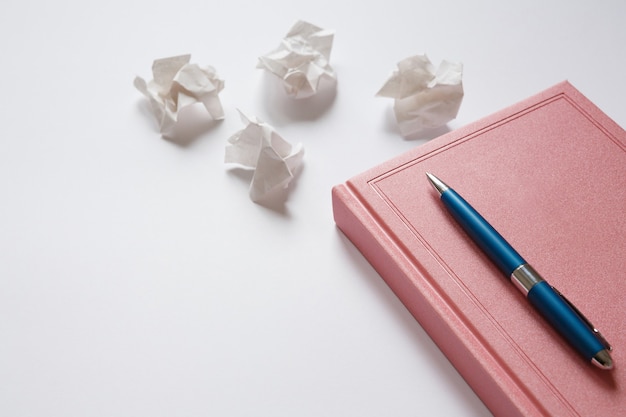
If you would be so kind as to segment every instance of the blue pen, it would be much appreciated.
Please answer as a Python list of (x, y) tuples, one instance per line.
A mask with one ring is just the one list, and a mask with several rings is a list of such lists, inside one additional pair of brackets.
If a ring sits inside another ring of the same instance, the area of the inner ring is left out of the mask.
[(587, 360), (602, 369), (613, 369), (613, 362), (609, 352), (612, 348), (609, 344), (573, 304), (568, 301), (562, 294), (548, 284), (513, 248), (475, 209), (457, 193), (434, 175), (427, 173), (427, 177), (433, 186), (439, 193), (442, 202), (455, 219), (473, 240), (526, 297), (539, 313)]

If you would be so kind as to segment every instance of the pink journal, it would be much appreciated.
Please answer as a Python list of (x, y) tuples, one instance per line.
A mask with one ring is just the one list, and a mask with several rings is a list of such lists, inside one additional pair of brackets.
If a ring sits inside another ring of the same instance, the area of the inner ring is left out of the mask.
[[(494, 414), (508, 416), (625, 416), (626, 408), (626, 132), (566, 81), (530, 98), (461, 129), (455, 130), (367, 171), (332, 189), (335, 223), (369, 261)], [(614, 370), (600, 370), (582, 359), (531, 306), (449, 216), (424, 173), (434, 173), (463, 196), (510, 242), (515, 249), (594, 323), (613, 346)]]

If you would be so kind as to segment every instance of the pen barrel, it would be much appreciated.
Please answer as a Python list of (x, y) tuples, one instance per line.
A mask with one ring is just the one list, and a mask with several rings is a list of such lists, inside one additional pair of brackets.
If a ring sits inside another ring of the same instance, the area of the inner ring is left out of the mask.
[(545, 280), (534, 285), (528, 293), (527, 297), (529, 301), (535, 308), (552, 326), (568, 342), (586, 359), (590, 360), (599, 352), (605, 348), (589, 327), (580, 317)]
[(441, 200), (451, 214), (466, 232), (473, 240), (489, 257), (508, 278), (515, 269), (526, 262), (500, 234), (464, 199), (451, 188), (441, 194)]

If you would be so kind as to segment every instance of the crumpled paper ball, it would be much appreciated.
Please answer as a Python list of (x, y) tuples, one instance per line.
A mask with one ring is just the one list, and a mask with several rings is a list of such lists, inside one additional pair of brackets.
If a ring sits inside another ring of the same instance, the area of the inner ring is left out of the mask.
[(397, 64), (397, 68), (376, 95), (394, 99), (394, 110), (399, 129), (403, 136), (408, 136), (423, 130), (440, 127), (456, 117), (464, 95), (462, 81), (462, 75), (463, 67), (461, 63), (443, 61), (436, 69), (426, 55), (416, 55), (401, 61)]
[(201, 66), (197, 64), (190, 64), (191, 55), (187, 54), (155, 60), (152, 65), (153, 79), (147, 82), (142, 78), (137, 76), (134, 81), (134, 86), (149, 99), (152, 111), (159, 124), (160, 132), (167, 137), (171, 132), (178, 119), (178, 115), (181, 109), (200, 101), (214, 120), (220, 120), (224, 118), (224, 112), (218, 95), (224, 87), (224, 81), (218, 78), (216, 71), (212, 66)]
[(330, 57), (334, 35), (334, 31), (326, 30), (304, 21), (298, 21), (292, 27), (280, 44), (278, 48), (263, 56), (259, 57), (257, 68), (265, 69), (282, 80), (286, 93), (290, 96), (297, 99), (309, 97), (315, 95), (319, 90), (321, 81), (325, 79), (336, 83), (336, 74), (329, 64)]
[(304, 150), (301, 144), (293, 146), (279, 135), (272, 126), (256, 118), (249, 118), (240, 111), (241, 120), (247, 126), (229, 138), (225, 153), (225, 162), (238, 164), (244, 167), (254, 169), (254, 173), (250, 186), (249, 194), (251, 199), (256, 202), (262, 201), (272, 195), (277, 190), (286, 188), (294, 176), (295, 172), (302, 162)]

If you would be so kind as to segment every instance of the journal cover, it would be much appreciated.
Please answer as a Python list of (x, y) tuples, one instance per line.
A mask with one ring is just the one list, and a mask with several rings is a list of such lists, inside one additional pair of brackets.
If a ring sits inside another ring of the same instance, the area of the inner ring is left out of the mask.
[[(461, 129), (450, 132), (333, 188), (332, 197), (335, 223), (359, 249), (494, 414), (509, 416), (626, 416), (626, 187), (626, 132), (566, 81), (541, 93)], [(473, 205), (549, 283), (556, 287), (594, 323), (613, 346), (614, 370), (601, 370), (583, 360), (530, 305), (520, 292), (508, 281), (453, 220), (426, 179), (426, 171), (437, 175)]]

